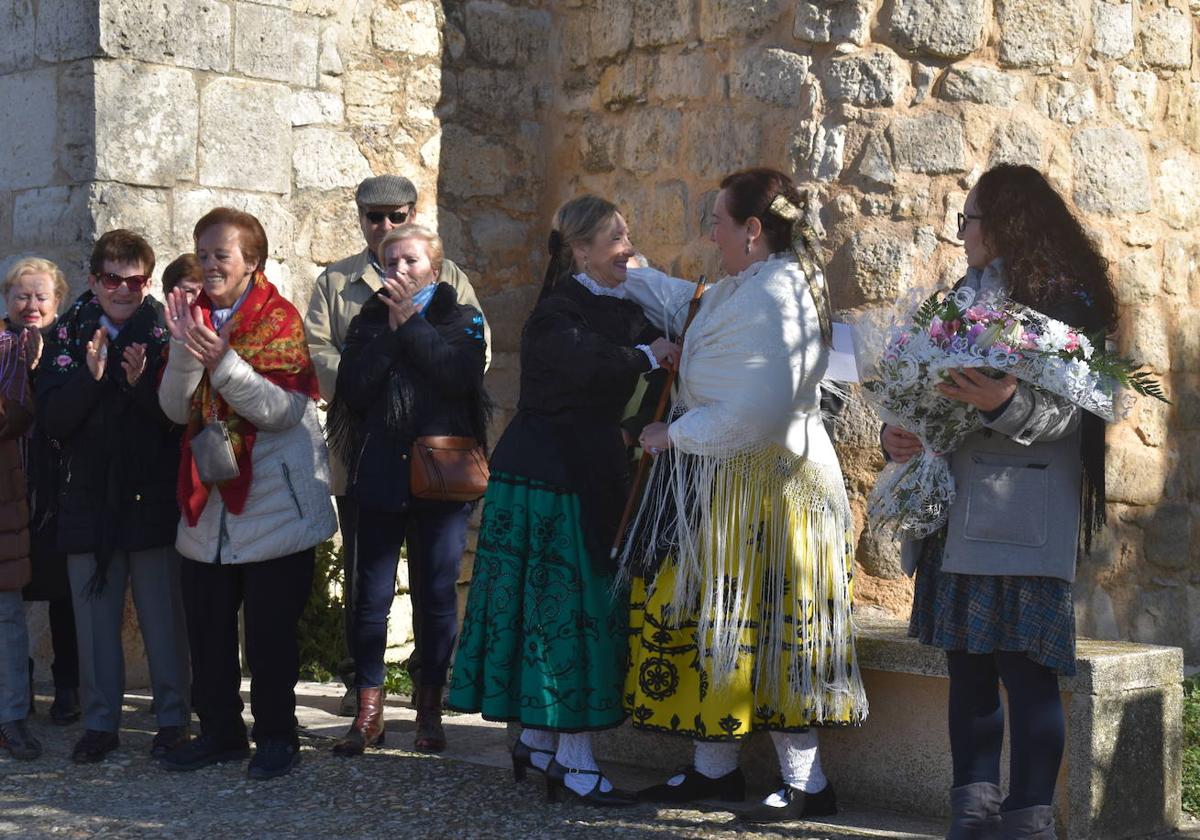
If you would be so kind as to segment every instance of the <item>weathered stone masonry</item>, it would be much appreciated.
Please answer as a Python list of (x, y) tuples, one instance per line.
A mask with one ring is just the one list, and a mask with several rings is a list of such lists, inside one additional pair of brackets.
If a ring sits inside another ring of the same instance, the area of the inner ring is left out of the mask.
[[(492, 0), (2, 0), (0, 19), (0, 254), (41, 252), (69, 267), (77, 286), (91, 238), (115, 224), (142, 229), (165, 260), (190, 247), (191, 223), (215, 202), (244, 207), (262, 218), (272, 242), (270, 274), (301, 305), (320, 266), (360, 247), (351, 189), (368, 172), (401, 171), (419, 184), (425, 220), (438, 223), (449, 254), (473, 274), (494, 327), (494, 360), (489, 378), (502, 428), (516, 403), (520, 326), (537, 290), (548, 217), (558, 202), (586, 188), (610, 196), (626, 209), (638, 244), (654, 261), (687, 276), (715, 272), (705, 219), (721, 174), (759, 162), (793, 171), (821, 196), (835, 304), (846, 312), (875, 309), (906, 288), (951, 280), (964, 269), (953, 219), (977, 174), (999, 160), (1039, 165), (1076, 203), (1113, 264), (1122, 303), (1121, 345), (1163, 374), (1175, 403), (1167, 408), (1146, 402), (1109, 434), (1110, 528), (1076, 585), (1081, 633), (1182, 645), (1193, 662), (1200, 654), (1200, 566), (1193, 544), (1200, 535), (1200, 79), (1197, 0)], [(858, 601), (903, 613), (909, 591), (890, 549), (863, 536)], [(840, 426), (839, 443), (858, 512), (878, 466), (875, 420), (854, 407)]]

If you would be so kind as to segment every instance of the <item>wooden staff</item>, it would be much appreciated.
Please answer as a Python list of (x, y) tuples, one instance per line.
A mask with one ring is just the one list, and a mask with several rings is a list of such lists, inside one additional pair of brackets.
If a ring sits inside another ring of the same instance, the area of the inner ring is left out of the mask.
[[(610, 554), (610, 559), (616, 559), (631, 518), (640, 501), (642, 486), (652, 458), (651, 452), (643, 448), (631, 490), (621, 517)], [(668, 374), (657, 404), (652, 423), (660, 422), (665, 414), (673, 386), (678, 373), (678, 365), (668, 370)], [(698, 310), (707, 279), (702, 275), (697, 284), (689, 305), (688, 314), (679, 337), (679, 342), (681, 350), (688, 330)]]

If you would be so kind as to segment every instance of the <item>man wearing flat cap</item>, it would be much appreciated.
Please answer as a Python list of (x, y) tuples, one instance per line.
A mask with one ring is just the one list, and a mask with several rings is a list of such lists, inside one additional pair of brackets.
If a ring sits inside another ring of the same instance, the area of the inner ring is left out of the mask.
[[(322, 400), (327, 402), (333, 399), (343, 343), (351, 321), (375, 292), (381, 288), (384, 272), (378, 250), (383, 239), (393, 228), (416, 220), (417, 190), (409, 179), (395, 175), (382, 175), (361, 181), (355, 195), (365, 247), (361, 252), (329, 265), (317, 278), (305, 319), (309, 350), (317, 372)], [(332, 487), (336, 499), (345, 560), (344, 592), (347, 640), (352, 639), (354, 562), (355, 551), (354, 536), (357, 505), (346, 493), (346, 470), (331, 453)], [(438, 280), (454, 287), (459, 302), (482, 310), (467, 275), (450, 260), (444, 258)], [(352, 667), (348, 664), (341, 675), (349, 687), (340, 712), (352, 717), (356, 712)], [(484, 332), (490, 361), (490, 330), (485, 319)]]

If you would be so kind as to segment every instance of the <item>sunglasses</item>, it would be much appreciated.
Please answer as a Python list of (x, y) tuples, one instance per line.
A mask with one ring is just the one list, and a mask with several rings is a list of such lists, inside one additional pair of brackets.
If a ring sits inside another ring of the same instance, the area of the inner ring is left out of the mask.
[(960, 236), (964, 233), (969, 220), (981, 220), (983, 217), (979, 215), (960, 213), (957, 214), (957, 231)]
[(150, 283), (151, 278), (144, 275), (135, 275), (124, 277), (108, 272), (99, 274), (97, 278), (100, 284), (108, 291), (115, 291), (124, 283), (130, 291), (137, 292)]
[(406, 209), (388, 212), (378, 211), (366, 211), (364, 214), (368, 221), (376, 225), (380, 224), (386, 219), (396, 226), (405, 223), (409, 215), (410, 211)]

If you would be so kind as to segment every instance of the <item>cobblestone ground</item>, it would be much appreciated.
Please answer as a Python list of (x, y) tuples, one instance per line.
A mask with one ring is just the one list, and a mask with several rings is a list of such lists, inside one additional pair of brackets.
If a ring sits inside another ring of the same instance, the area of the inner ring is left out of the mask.
[[(888, 814), (845, 813), (828, 824), (792, 823), (771, 831), (746, 831), (724, 810), (659, 810), (647, 805), (619, 811), (601, 811), (573, 802), (546, 804), (538, 776), (517, 785), (506, 767), (504, 728), (467, 715), (447, 718), (451, 749), (441, 758), (411, 753), (412, 710), (399, 702), (388, 705), (389, 747), (356, 760), (337, 759), (329, 752), (330, 739), (349, 723), (333, 715), (338, 692), (332, 687), (304, 683), (299, 689), (301, 707), (298, 713), (305, 731), (301, 765), (287, 777), (266, 783), (246, 780), (244, 763), (213, 767), (190, 774), (170, 774), (160, 770), (147, 754), (154, 727), (147, 696), (128, 695), (121, 748), (100, 765), (76, 766), (67, 759), (81, 725), (54, 727), (43, 714), (34, 718), (34, 728), (46, 751), (40, 760), (28, 763), (0, 758), (0, 836), (28, 838), (338, 838), (379, 837), (466, 838), (748, 838), (932, 838), (940, 836), (937, 824)], [(616, 783), (634, 788), (651, 780), (631, 768), (612, 768)]]

